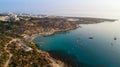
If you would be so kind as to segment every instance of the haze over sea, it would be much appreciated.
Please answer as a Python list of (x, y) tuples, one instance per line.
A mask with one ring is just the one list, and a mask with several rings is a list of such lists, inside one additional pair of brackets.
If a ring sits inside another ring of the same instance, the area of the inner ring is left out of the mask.
[(77, 16), (82, 17), (80, 16), (87, 17), (95, 17), (110, 18), (119, 18), (120, 14), (120, 0), (0, 0), (0, 12), (10, 12), (25, 13), (41, 14), (54, 15), (70, 16)]

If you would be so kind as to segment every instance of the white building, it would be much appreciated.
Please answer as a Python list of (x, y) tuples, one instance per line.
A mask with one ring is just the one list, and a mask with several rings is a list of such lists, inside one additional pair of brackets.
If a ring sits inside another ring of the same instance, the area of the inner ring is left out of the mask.
[(8, 21), (9, 20), (9, 16), (0, 16), (0, 21)]
[(12, 21), (19, 21), (20, 20), (17, 16), (16, 14), (11, 14), (9, 20)]
[(13, 21), (19, 21), (20, 19), (16, 16), (18, 15), (12, 14), (8, 15), (6, 15), (0, 16), (0, 21), (10, 22)]

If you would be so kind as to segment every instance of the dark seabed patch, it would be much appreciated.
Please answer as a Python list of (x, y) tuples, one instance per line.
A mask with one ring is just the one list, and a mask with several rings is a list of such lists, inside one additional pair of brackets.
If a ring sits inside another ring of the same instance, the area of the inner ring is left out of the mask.
[(53, 51), (48, 51), (50, 55), (51, 56), (56, 59), (60, 60), (64, 62), (70, 67), (95, 67), (93, 65), (85, 64), (86, 63), (81, 63), (77, 60), (76, 56), (75, 56), (72, 54), (67, 53), (66, 51), (60, 50), (51, 50)]

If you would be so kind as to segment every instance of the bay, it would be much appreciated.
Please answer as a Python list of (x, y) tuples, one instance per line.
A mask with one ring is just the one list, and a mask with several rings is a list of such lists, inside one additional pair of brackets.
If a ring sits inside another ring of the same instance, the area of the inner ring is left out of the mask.
[(39, 49), (49, 52), (51, 55), (52, 56), (58, 59), (58, 58), (68, 63), (68, 64), (72, 64), (73, 67), (106, 67), (120, 67), (120, 21), (115, 21), (117, 22), (106, 22), (95, 24), (80, 24), (81, 27), (74, 30), (73, 30), (66, 32), (58, 33), (54, 35), (46, 37), (42, 36), (36, 37), (34, 41), (37, 45), (38, 44)]

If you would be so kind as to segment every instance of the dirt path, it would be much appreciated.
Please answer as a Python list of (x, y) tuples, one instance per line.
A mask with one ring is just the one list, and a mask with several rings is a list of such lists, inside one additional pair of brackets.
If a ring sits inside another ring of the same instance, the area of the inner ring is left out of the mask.
[(4, 66), (4, 67), (8, 67), (10, 61), (13, 55), (13, 53), (12, 55), (8, 49), (7, 51), (7, 46), (13, 42), (16, 42), (18, 40), (16, 39), (11, 39), (13, 40), (9, 41), (10, 42), (6, 44), (4, 48), (7, 53), (9, 53), (9, 58), (6, 62)]

